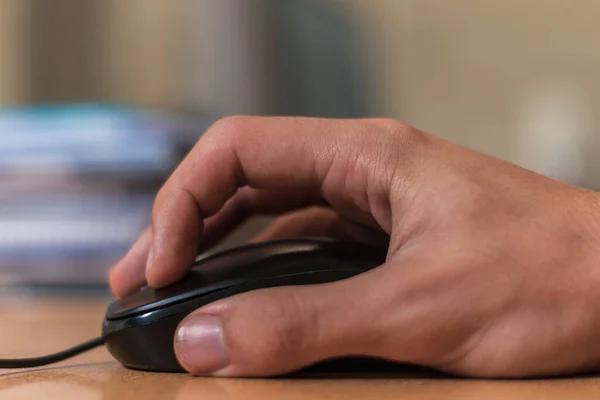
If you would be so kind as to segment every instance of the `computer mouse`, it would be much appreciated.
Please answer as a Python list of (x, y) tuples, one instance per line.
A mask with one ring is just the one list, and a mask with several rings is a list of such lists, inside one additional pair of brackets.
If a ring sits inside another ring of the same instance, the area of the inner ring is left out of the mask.
[(111, 304), (106, 313), (102, 331), (104, 342), (110, 353), (126, 367), (139, 370), (162, 372), (184, 372), (174, 353), (173, 341), (177, 326), (186, 315), (207, 304), (238, 294), (259, 289), (292, 285), (309, 285), (326, 283), (346, 279), (368, 271), (384, 263), (387, 249), (355, 242), (313, 238), (274, 241), (247, 245), (199, 257), (188, 275), (178, 282), (168, 287), (157, 289), (147, 286)]

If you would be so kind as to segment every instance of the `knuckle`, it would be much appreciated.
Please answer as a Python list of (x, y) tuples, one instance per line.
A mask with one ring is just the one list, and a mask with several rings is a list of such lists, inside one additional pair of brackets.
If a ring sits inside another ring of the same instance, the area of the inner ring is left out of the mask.
[(379, 119), (379, 123), (381, 127), (389, 136), (397, 141), (400, 145), (407, 146), (410, 148), (418, 147), (422, 147), (430, 143), (431, 137), (430, 135), (411, 126), (398, 120), (387, 118)]
[(380, 161), (380, 169), (386, 172), (381, 174), (388, 186), (398, 189), (405, 199), (409, 194), (407, 190), (419, 182), (432, 155), (436, 153), (435, 138), (428, 134), (398, 120), (385, 118), (375, 121), (384, 138), (380, 144), (382, 147)]
[(155, 197), (155, 205), (162, 199), (167, 198), (170, 193), (170, 191), (167, 184), (165, 184), (161, 186), (161, 187), (158, 191)]
[(375, 145), (372, 141), (368, 144), (378, 151), (379, 170), (388, 171), (382, 174), (388, 181), (392, 179), (396, 169), (402, 169), (403, 180), (412, 174), (416, 174), (419, 166), (422, 160), (426, 160), (429, 153), (435, 152), (434, 147), (434, 137), (409, 125), (397, 120), (389, 118), (381, 118), (379, 119), (374, 119), (369, 122), (371, 128), (379, 133), (379, 138)]
[(158, 191), (154, 199), (152, 211), (153, 215), (157, 214), (164, 204), (167, 198), (171, 195), (171, 191), (169, 189), (167, 184), (164, 184)]
[(193, 196), (186, 188), (184, 183), (176, 181), (165, 183), (158, 191), (154, 199), (152, 210), (152, 215), (153, 219), (156, 219), (171, 213), (174, 208), (176, 203), (186, 196)]
[(248, 129), (253, 118), (249, 116), (235, 115), (221, 118), (214, 123), (208, 130), (205, 135), (210, 138), (218, 138), (218, 140), (230, 140), (235, 141), (240, 134)]

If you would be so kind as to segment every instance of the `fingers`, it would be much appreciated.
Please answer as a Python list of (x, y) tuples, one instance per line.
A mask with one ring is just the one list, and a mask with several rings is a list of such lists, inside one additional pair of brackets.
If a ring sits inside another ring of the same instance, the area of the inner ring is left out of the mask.
[[(209, 130), (194, 149), (177, 169), (158, 194), (153, 211), (153, 250), (146, 274), (149, 284), (158, 287), (165, 286), (181, 278), (194, 261), (204, 227), (204, 220), (218, 212), (240, 186), (247, 185), (256, 188), (270, 190), (291, 190), (322, 193), (327, 201), (355, 219), (377, 225), (372, 215), (389, 216), (390, 210), (370, 210), (370, 204), (377, 204), (384, 208), (389, 206), (388, 197), (390, 166), (385, 164), (382, 171), (372, 165), (391, 156), (389, 135), (376, 135), (368, 129), (375, 130), (373, 126), (345, 121), (292, 118), (267, 118), (237, 117), (222, 120)], [(367, 135), (369, 140), (368, 155), (364, 147)], [(364, 166), (356, 160), (366, 160)]]
[[(198, 244), (197, 253), (210, 249), (248, 218), (253, 215), (271, 215), (314, 204), (319, 204), (319, 200), (316, 195), (307, 192), (285, 191), (267, 191), (244, 187), (239, 190), (225, 205), (219, 212), (205, 221), (202, 239)], [(112, 269), (109, 276), (110, 287), (117, 297), (122, 297), (132, 292), (146, 283), (146, 269), (151, 241), (151, 229), (148, 228), (123, 259), (118, 262)]]
[(178, 359), (184, 368), (196, 375), (233, 376), (271, 376), (289, 372), (328, 358), (347, 355), (371, 355), (377, 353), (381, 331), (376, 319), (382, 310), (377, 309), (376, 294), (371, 288), (381, 271), (374, 270), (361, 276), (329, 284), (309, 286), (283, 287), (251, 292), (209, 305), (191, 314), (183, 320), (177, 331), (174, 345)]
[(204, 230), (198, 251), (206, 250), (215, 245), (248, 218), (255, 215), (274, 215), (308, 206), (322, 204), (322, 200), (318, 194), (302, 191), (279, 191), (259, 190), (248, 187), (244, 187), (239, 190), (225, 205), (218, 213), (205, 220)]
[[(252, 242), (257, 242), (296, 237), (330, 237), (348, 240), (353, 240), (382, 246), (389, 239), (385, 233), (344, 220), (337, 212), (329, 208), (316, 206), (289, 213), (277, 219), (273, 224), (253, 238)], [(304, 199), (291, 193), (282, 194), (245, 188), (239, 191), (216, 215), (208, 219), (205, 224), (204, 240), (200, 242), (199, 252), (209, 249), (244, 221), (249, 215), (277, 213), (291, 207), (300, 207), (312, 201), (308, 198)], [(148, 228), (123, 259), (113, 267), (109, 275), (110, 286), (116, 297), (121, 298), (137, 289), (146, 283), (145, 274), (152, 231)]]
[(111, 270), (109, 274), (109, 284), (114, 295), (118, 298), (125, 296), (146, 283), (145, 278), (145, 269), (152, 238), (152, 233), (151, 228), (147, 228), (128, 252)]
[(380, 231), (356, 224), (350, 222), (343, 218), (335, 211), (329, 208), (321, 207), (313, 207), (306, 209), (291, 212), (277, 219), (267, 228), (252, 239), (252, 242), (260, 242), (281, 239), (299, 237), (328, 237), (346, 240), (357, 241), (381, 246), (387, 243), (389, 239), (387, 235)]

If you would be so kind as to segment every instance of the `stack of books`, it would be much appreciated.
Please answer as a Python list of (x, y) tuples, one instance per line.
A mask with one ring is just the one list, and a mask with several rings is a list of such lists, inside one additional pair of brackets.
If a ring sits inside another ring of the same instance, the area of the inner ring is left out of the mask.
[(149, 224), (154, 195), (187, 150), (176, 138), (175, 131), (152, 113), (112, 106), (85, 104), (0, 109), (0, 285), (90, 285), (105, 284), (108, 268), (122, 256), (144, 228)]

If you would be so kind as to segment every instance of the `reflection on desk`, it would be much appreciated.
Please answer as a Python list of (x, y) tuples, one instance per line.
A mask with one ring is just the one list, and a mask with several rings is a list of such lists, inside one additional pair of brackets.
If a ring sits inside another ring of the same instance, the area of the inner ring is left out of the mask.
[[(161, 399), (188, 400), (195, 399), (212, 400), (233, 399), (237, 400), (314, 399), (401, 399), (405, 400), (438, 398), (449, 399), (545, 399), (600, 398), (600, 377), (587, 377), (552, 380), (502, 381), (466, 380), (446, 378), (413, 378), (402, 375), (394, 377), (358, 379), (231, 379), (194, 378), (186, 374), (162, 374), (126, 370), (113, 360), (105, 349), (96, 349), (87, 354), (54, 366), (29, 370), (12, 370), (0, 372), (0, 400), (15, 400), (27, 399), (96, 400)], [(33, 356), (59, 350), (98, 335), (102, 318), (108, 299), (52, 299), (33, 299), (13, 298), (0, 301), (0, 318), (2, 325), (0, 336), (0, 358)]]

